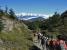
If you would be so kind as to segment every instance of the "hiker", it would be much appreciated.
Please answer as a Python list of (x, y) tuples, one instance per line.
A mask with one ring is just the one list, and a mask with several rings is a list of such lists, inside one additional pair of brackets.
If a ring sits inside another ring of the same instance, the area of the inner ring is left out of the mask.
[(43, 36), (39, 31), (38, 36), (38, 43), (40, 43), (41, 39), (42, 35)]
[(64, 45), (65, 49), (66, 50), (67, 50), (67, 42), (65, 42), (65, 47)]
[(44, 50), (45, 46), (45, 40), (43, 35), (41, 38), (41, 43), (43, 50)]
[(52, 50), (53, 50), (53, 40), (50, 40), (49, 45), (49, 49)]
[(56, 50), (56, 39), (53, 39), (53, 50)]
[(57, 36), (59, 41), (58, 41), (61, 49), (59, 50), (65, 50), (65, 45), (66, 45), (64, 40), (62, 36), (63, 35), (59, 35)]
[(60, 42), (61, 50), (65, 50), (65, 41), (64, 40), (60, 40)]
[(49, 50), (49, 39), (50, 38), (46, 37), (46, 49)]
[(36, 42), (37, 42), (37, 36), (39, 36), (35, 33), (34, 32), (34, 37), (33, 41)]

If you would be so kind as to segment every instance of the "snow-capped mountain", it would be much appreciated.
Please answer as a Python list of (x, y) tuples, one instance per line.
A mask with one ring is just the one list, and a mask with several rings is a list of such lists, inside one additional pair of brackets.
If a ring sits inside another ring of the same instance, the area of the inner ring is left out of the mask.
[[(18, 18), (18, 19), (23, 20), (33, 20), (34, 21), (39, 19), (40, 20), (45, 19), (49, 17), (50, 16), (52, 15), (39, 14), (27, 13), (18, 13), (20, 14), (16, 14)], [(40, 19), (40, 18), (41, 18), (42, 19)]]
[(31, 15), (27, 16), (28, 15), (24, 16), (20, 15), (22, 16), (20, 16), (17, 18), (24, 21), (28, 21), (32, 22), (37, 21), (42, 21), (46, 19), (42, 17), (44, 16), (29, 16)]

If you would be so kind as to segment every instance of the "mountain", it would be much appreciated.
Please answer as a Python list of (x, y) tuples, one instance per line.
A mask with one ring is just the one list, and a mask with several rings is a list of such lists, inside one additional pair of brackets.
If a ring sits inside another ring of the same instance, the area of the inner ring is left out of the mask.
[(33, 18), (26, 21), (30, 21), (33, 22), (36, 21), (41, 21), (46, 20), (42, 17), (36, 17), (38, 18)]
[(42, 17), (44, 16), (36, 16), (32, 15), (34, 16), (18, 16), (17, 18), (24, 21), (28, 21), (33, 22), (38, 20), (41, 21), (45, 20), (46, 19)]

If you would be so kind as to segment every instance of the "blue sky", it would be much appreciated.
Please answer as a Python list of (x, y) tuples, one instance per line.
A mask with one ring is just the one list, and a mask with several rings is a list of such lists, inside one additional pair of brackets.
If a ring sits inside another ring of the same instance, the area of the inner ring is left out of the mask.
[(3, 9), (4, 8), (6, 4), (9, 8), (13, 8), (16, 13), (20, 13), (23, 12), (27, 13), (31, 13), (44, 14), (51, 14), (55, 12), (56, 11), (60, 13), (66, 10), (67, 10), (67, 0), (0, 0), (0, 7), (1, 5)]

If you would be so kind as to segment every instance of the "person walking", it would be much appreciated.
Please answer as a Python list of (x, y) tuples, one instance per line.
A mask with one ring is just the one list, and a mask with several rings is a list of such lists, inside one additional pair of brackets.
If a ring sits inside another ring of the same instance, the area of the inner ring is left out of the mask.
[(65, 43), (64, 39), (62, 35), (58, 35), (57, 38), (61, 49), (59, 50), (66, 50), (65, 47), (66, 44)]
[(50, 50), (54, 50), (53, 44), (53, 40), (51, 39), (49, 43), (49, 48)]
[(64, 44), (65, 50), (67, 50), (67, 42), (65, 42), (65, 46)]
[(60, 44), (61, 50), (65, 50), (65, 41), (64, 40), (60, 40)]
[(50, 40), (51, 39), (47, 38), (46, 45), (46, 49), (49, 50), (51, 50), (49, 48), (49, 44)]
[(38, 40), (37, 37), (38, 36), (37, 33), (32, 34), (34, 35), (33, 40), (34, 43), (37, 43)]
[(56, 39), (53, 39), (53, 46), (54, 50), (56, 50)]
[(43, 35), (41, 38), (41, 42), (42, 48), (43, 50), (47, 48), (45, 48), (46, 43), (45, 45), (45, 39)]
[(60, 41), (58, 40), (56, 40), (55, 47), (56, 50), (61, 50)]
[(38, 34), (38, 43), (40, 43), (41, 39), (42, 35), (43, 36), (39, 31)]

